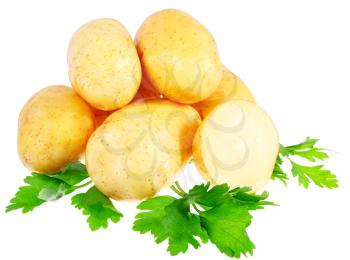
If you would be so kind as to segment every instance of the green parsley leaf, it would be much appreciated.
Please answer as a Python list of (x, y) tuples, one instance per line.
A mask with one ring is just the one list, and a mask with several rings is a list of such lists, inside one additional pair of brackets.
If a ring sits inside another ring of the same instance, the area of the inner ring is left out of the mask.
[(241, 254), (245, 255), (248, 253), (252, 255), (255, 246), (249, 238), (246, 232), (246, 228), (250, 225), (252, 217), (249, 213), (248, 208), (244, 205), (237, 205), (231, 199), (222, 204), (201, 213), (201, 222), (208, 234), (210, 241), (217, 246), (220, 251), (230, 257), (240, 258)]
[[(182, 252), (186, 252), (190, 243), (195, 249), (200, 246), (199, 240), (195, 238), (201, 238), (202, 243), (206, 243), (209, 239), (222, 252), (231, 257), (238, 257), (242, 254), (252, 253), (255, 246), (250, 240), (246, 232), (246, 228), (250, 225), (252, 216), (249, 213), (250, 210), (260, 209), (265, 205), (274, 205), (273, 203), (265, 201), (268, 195), (266, 192), (261, 195), (250, 194), (250, 188), (240, 188), (229, 190), (228, 184), (217, 185), (211, 188), (209, 184), (196, 185), (186, 194), (177, 182), (172, 188), (181, 198), (177, 198), (169, 196), (161, 196), (149, 199), (139, 204), (138, 209), (145, 210), (137, 214), (133, 229), (143, 234), (149, 232), (155, 237), (155, 242), (160, 243), (168, 238), (168, 250), (172, 256)], [(194, 210), (190, 210), (192, 206)]]
[(233, 201), (237, 204), (241, 205), (245, 205), (250, 210), (264, 209), (263, 208), (264, 206), (269, 205), (276, 206), (276, 204), (272, 202), (265, 200), (267, 199), (269, 195), (266, 191), (261, 194), (257, 194), (249, 193), (251, 189), (247, 187), (242, 187), (244, 188), (236, 188), (230, 191)]
[(69, 194), (82, 186), (74, 186), (74, 184), (78, 184), (83, 180), (88, 177), (85, 166), (78, 162), (76, 163), (68, 164), (62, 171), (50, 174), (43, 174), (33, 173), (25, 178), (24, 181), (28, 185), (20, 187), (18, 191), (10, 201), (10, 205), (6, 206), (6, 212), (18, 209), (22, 209), (23, 214), (31, 211), (35, 208), (48, 201), (53, 201), (58, 199), (65, 195)]
[(117, 223), (123, 216), (114, 206), (110, 199), (102, 193), (94, 186), (84, 193), (79, 193), (72, 197), (71, 201), (74, 206), (79, 209), (83, 209), (83, 214), (89, 216), (87, 220), (89, 224), (90, 229), (93, 231), (97, 230), (101, 228), (108, 228), (108, 220), (110, 220), (114, 223)]
[(325, 148), (318, 148), (313, 146), (318, 142), (318, 139), (313, 139), (309, 137), (307, 137), (305, 141), (301, 143), (294, 145), (285, 147), (282, 145), (280, 145), (280, 151), (282, 156), (287, 157), (291, 155), (298, 156), (306, 159), (312, 162), (316, 162), (317, 159), (322, 160), (329, 158), (327, 154), (324, 152)]
[(134, 222), (133, 229), (134, 231), (138, 231), (142, 234), (149, 232), (155, 237), (156, 243), (160, 243), (167, 238), (167, 232), (164, 226), (159, 224), (166, 215), (165, 208), (167, 206), (177, 199), (170, 196), (159, 196), (154, 198), (149, 199), (139, 204), (137, 208), (141, 210), (147, 210), (144, 212), (138, 213), (136, 216), (136, 221)]
[(172, 255), (176, 255), (182, 252), (186, 252), (190, 243), (194, 248), (198, 248), (201, 245), (195, 237), (199, 237), (204, 242), (208, 241), (206, 232), (202, 229), (199, 216), (190, 212), (190, 205), (186, 199), (179, 199), (169, 196), (159, 196), (143, 202), (138, 207), (138, 209), (149, 210), (136, 215), (136, 220), (134, 223), (133, 230), (138, 231), (142, 234), (147, 232), (151, 232), (155, 238), (156, 243), (160, 243), (166, 239), (169, 239), (168, 248), (168, 252)]
[(206, 183), (208, 184), (203, 184), (194, 186), (188, 193), (187, 199), (192, 202), (198, 203), (202, 206), (211, 207), (221, 204), (231, 197), (229, 193), (229, 187), (227, 184), (217, 185), (209, 189), (210, 185), (210, 183)]
[(276, 160), (273, 172), (271, 178), (272, 180), (278, 179), (286, 186), (287, 182), (289, 178), (286, 172), (282, 168), (284, 163), (281, 157), (287, 158), (291, 165), (291, 171), (293, 176), (298, 178), (299, 184), (305, 188), (308, 188), (311, 182), (320, 187), (326, 187), (331, 189), (338, 187), (338, 181), (335, 175), (328, 170), (323, 169), (323, 165), (310, 166), (306, 165), (302, 165), (295, 162), (292, 158), (294, 157), (298, 157), (301, 159), (307, 160), (311, 162), (315, 162), (318, 160), (324, 161), (325, 159), (329, 158), (324, 148), (319, 148), (315, 146), (318, 141), (318, 139), (307, 137), (306, 140), (298, 144), (290, 146), (286, 146), (280, 145), (280, 153)]
[(55, 174), (50, 174), (49, 176), (53, 178), (55, 178), (61, 180), (70, 185), (75, 185), (79, 183), (85, 179), (89, 177), (85, 165), (79, 162), (74, 162), (76, 163), (71, 163), (66, 166), (62, 171)]
[(279, 155), (276, 160), (273, 171), (271, 178), (272, 180), (276, 180), (277, 179), (281, 181), (285, 186), (287, 186), (287, 182), (289, 179), (288, 175), (283, 171), (281, 167), (283, 163), (282, 159), (281, 159), (280, 155)]
[(301, 185), (305, 187), (306, 188), (308, 188), (311, 179), (317, 186), (318, 186), (322, 188), (326, 187), (330, 189), (338, 187), (338, 182), (335, 175), (331, 174), (332, 173), (328, 170), (323, 170), (323, 165), (309, 166), (303, 166), (294, 162), (295, 161), (291, 161), (292, 167), (291, 171), (294, 177), (298, 177), (299, 183)]

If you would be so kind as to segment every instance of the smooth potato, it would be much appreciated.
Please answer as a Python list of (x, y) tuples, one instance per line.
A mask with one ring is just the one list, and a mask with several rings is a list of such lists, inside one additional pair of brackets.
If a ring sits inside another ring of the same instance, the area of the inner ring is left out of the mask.
[(146, 19), (138, 31), (136, 37), (135, 41), (138, 53), (146, 76), (153, 86), (167, 98), (182, 103), (191, 104), (203, 100), (213, 93), (219, 84), (222, 76), (222, 68), (215, 40), (208, 30), (200, 23), (191, 16), (184, 12), (177, 10), (167, 9), (155, 13)]
[(247, 101), (239, 100), (229, 100), (224, 103), (219, 105), (210, 112), (197, 130), (193, 144), (193, 157), (195, 164), (202, 176), (214, 185), (219, 184), (226, 183), (232, 188), (248, 186), (252, 188), (252, 192), (256, 192), (260, 189), (270, 180), (279, 149), (279, 140), (277, 131), (270, 117), (260, 108), (257, 105)]
[(203, 118), (218, 105), (232, 99), (240, 99), (248, 101), (255, 103), (255, 100), (250, 90), (240, 78), (224, 67), (221, 81), (219, 85), (215, 91), (206, 99), (200, 102), (192, 105), (200, 114), (202, 118)]
[(190, 106), (177, 104), (164, 100), (153, 100), (141, 103), (132, 103), (110, 115), (106, 120), (93, 134), (89, 140), (86, 151), (86, 161), (88, 172), (97, 188), (107, 196), (117, 200), (124, 199), (140, 199), (152, 196), (168, 183), (187, 161), (190, 155), (193, 138), (195, 132), (201, 120), (197, 111)]
[(26, 167), (31, 170), (40, 173), (49, 173), (57, 171), (64, 167), (70, 162), (76, 161), (84, 150), (88, 139), (94, 128), (94, 118), (89, 106), (82, 98), (75, 93), (73, 89), (65, 86), (50, 86), (40, 91), (31, 98), (25, 105), (20, 113), (18, 127), (18, 151), (20, 158)]
[(140, 62), (132, 39), (127, 31), (118, 21), (111, 19), (99, 19), (90, 22), (82, 26), (74, 35), (70, 44), (68, 53), (69, 75), (73, 88), (91, 105), (96, 108), (102, 110), (115, 110), (122, 107), (131, 101), (135, 95), (140, 84), (141, 78), (141, 71)]

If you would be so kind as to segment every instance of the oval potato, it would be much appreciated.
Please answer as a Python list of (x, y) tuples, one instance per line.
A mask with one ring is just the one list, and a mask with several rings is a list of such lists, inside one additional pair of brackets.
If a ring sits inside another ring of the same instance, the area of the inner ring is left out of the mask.
[(266, 113), (255, 104), (247, 101), (239, 100), (230, 100), (214, 108), (203, 121), (196, 133), (193, 145), (193, 158), (196, 166), (203, 177), (214, 185), (219, 184), (226, 183), (232, 188), (248, 186), (255, 192), (262, 188), (270, 179), (279, 149), (279, 140), (277, 131), (272, 121)]
[(182, 103), (191, 104), (203, 100), (213, 93), (219, 84), (222, 76), (222, 68), (215, 40), (208, 30), (200, 23), (187, 13), (177, 10), (171, 9), (167, 9), (155, 13), (146, 19), (138, 31), (135, 40), (138, 53), (146, 76), (153, 86), (159, 90), (166, 98)]
[(86, 151), (86, 162), (88, 171), (96, 187), (107, 196), (117, 200), (124, 199), (140, 199), (152, 196), (168, 183), (187, 161), (190, 155), (194, 133), (199, 125), (201, 120), (197, 111), (190, 106), (177, 104), (164, 100), (153, 100), (141, 103), (133, 103), (111, 114), (107, 119), (93, 134), (89, 140)]
[(141, 78), (141, 68), (139, 59), (132, 39), (127, 31), (118, 21), (111, 19), (99, 19), (90, 22), (82, 26), (74, 35), (71, 41), (68, 52), (69, 75), (72, 86), (89, 104), (98, 109), (103, 110), (114, 110), (122, 107), (131, 101), (135, 95), (140, 84)]
[(51, 86), (41, 90), (30, 99), (25, 105), (20, 113), (18, 127), (18, 151), (20, 158), (26, 167), (31, 170), (40, 173), (51, 173), (59, 170), (69, 163), (78, 160), (80, 155), (84, 150), (88, 139), (94, 128), (94, 118), (89, 106), (81, 97), (76, 94), (72, 88), (64, 86)]
[(241, 79), (226, 68), (223, 68), (223, 72), (221, 81), (217, 89), (206, 99), (200, 102), (192, 105), (200, 114), (203, 119), (211, 111), (217, 106), (222, 103), (228, 100), (233, 99), (240, 99), (248, 101), (255, 103), (255, 100), (252, 94), (248, 88), (245, 84)]

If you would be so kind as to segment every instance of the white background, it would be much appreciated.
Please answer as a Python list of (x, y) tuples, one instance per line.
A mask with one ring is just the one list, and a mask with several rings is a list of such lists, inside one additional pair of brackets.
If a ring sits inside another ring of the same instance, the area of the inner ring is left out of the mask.
[[(216, 38), (223, 63), (244, 80), (253, 92), (259, 104), (271, 115), (279, 129), (281, 142), (288, 145), (300, 141), (308, 135), (320, 138), (322, 146), (334, 149), (326, 166), (339, 176), (340, 188), (336, 190), (313, 188), (305, 190), (292, 181), (287, 189), (278, 183), (269, 183), (266, 188), (271, 194), (270, 199), (280, 204), (255, 213), (253, 223), (248, 231), (257, 248), (252, 259), (338, 259), (349, 259), (350, 206), (349, 171), (349, 136), (350, 40), (350, 8), (347, 1), (284, 1), (280, 0), (234, 1), (182, 1), (178, 0), (108, 1), (97, 0), (51, 1), (0, 1), (0, 54), (1, 122), (0, 241), (0, 259), (132, 259), (139, 258), (172, 259), (165, 250), (166, 244), (156, 245), (150, 235), (141, 235), (131, 230), (136, 203), (115, 203), (125, 216), (120, 223), (111, 226), (106, 230), (90, 232), (81, 213), (70, 205), (69, 198), (45, 205), (26, 215), (19, 212), (4, 213), (4, 209), (28, 172), (21, 164), (17, 156), (16, 145), (17, 118), (21, 108), (28, 98), (43, 87), (54, 84), (69, 84), (67, 75), (66, 52), (71, 35), (80, 25), (94, 18), (111, 17), (120, 20), (134, 36), (138, 27), (147, 16), (160, 9), (173, 7), (187, 11), (208, 27)], [(198, 250), (191, 249), (184, 255), (180, 255), (176, 259), (226, 259), (213, 245), (206, 245)], [(196, 171), (191, 167), (191, 175), (196, 176)]]

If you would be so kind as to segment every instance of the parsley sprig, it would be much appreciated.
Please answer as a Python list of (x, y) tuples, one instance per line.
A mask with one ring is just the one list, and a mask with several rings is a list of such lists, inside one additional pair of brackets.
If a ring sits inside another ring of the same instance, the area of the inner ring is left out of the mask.
[[(91, 184), (91, 180), (83, 181), (89, 178), (85, 165), (79, 162), (69, 164), (61, 171), (43, 175), (44, 174), (33, 173), (25, 178), (24, 181), (26, 185), (19, 188), (18, 192), (15, 195), (10, 201), (10, 203), (6, 208), (6, 213), (17, 209), (22, 210), (22, 213), (26, 213), (47, 202), (58, 200), (62, 197)], [(106, 228), (108, 225), (108, 219), (115, 223), (118, 222), (123, 215), (115, 208), (109, 198), (102, 194), (94, 185), (86, 192), (77, 194), (71, 198), (72, 204), (77, 208), (83, 210), (83, 214), (89, 216), (87, 221), (91, 230), (96, 230), (100, 228)]]
[(209, 241), (215, 245), (220, 251), (230, 257), (234, 257), (238, 258), (242, 255), (252, 254), (255, 247), (253, 243), (250, 239), (246, 231), (247, 227), (251, 224), (252, 217), (250, 213), (251, 210), (261, 209), (266, 205), (274, 205), (274, 203), (266, 201), (268, 195), (267, 191), (260, 195), (249, 193), (250, 189), (245, 187), (230, 190), (228, 184), (217, 185), (211, 188), (209, 183), (195, 186), (186, 193), (180, 186), (177, 181), (171, 188), (180, 197), (166, 196), (158, 196), (144, 201), (138, 205), (138, 209), (143, 210), (136, 215), (133, 230), (143, 234), (149, 232), (154, 236), (156, 244), (168, 239), (168, 251), (171, 255), (175, 255), (186, 252), (190, 244), (197, 249), (201, 244)]
[[(319, 140), (308, 137), (307, 136), (306, 140), (298, 144), (290, 146), (286, 146), (280, 145), (280, 151), (275, 164), (274, 170), (272, 175), (272, 179), (277, 179), (281, 181), (286, 186), (289, 179), (289, 177), (285, 170), (282, 169), (282, 165), (283, 167), (286, 160), (290, 163), (292, 176), (298, 178), (299, 184), (305, 188), (308, 188), (311, 182), (318, 186), (322, 188), (325, 187), (330, 189), (338, 187), (338, 181), (335, 175), (328, 170), (324, 169), (324, 164), (319, 164), (314, 166), (302, 165), (296, 162), (294, 158), (298, 158), (312, 162), (323, 161), (329, 158), (328, 154), (326, 153), (326, 149), (322, 148), (314, 147)], [(282, 159), (284, 157), (285, 161)]]

